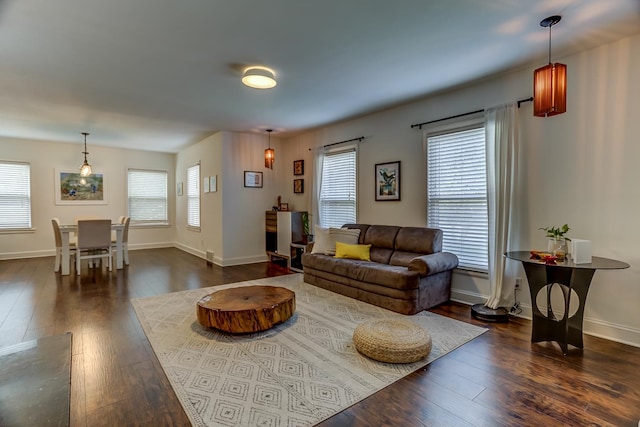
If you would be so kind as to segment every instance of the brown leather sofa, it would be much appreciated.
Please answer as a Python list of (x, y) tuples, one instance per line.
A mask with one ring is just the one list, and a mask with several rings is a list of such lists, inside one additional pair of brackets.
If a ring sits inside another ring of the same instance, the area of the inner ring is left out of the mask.
[(414, 314), (450, 300), (452, 270), (458, 266), (458, 257), (454, 254), (442, 251), (442, 230), (428, 228), (357, 224), (347, 224), (342, 227), (360, 229), (359, 244), (371, 244), (370, 255), (371, 261), (337, 258), (328, 255), (307, 253), (302, 256), (304, 282), (403, 314)]

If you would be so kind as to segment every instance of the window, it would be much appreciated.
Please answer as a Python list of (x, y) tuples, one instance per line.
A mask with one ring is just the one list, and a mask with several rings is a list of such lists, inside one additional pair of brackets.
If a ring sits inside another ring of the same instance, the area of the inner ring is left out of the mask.
[(0, 230), (21, 229), (27, 229), (31, 228), (30, 170), (30, 165), (26, 163), (8, 162), (0, 162)]
[(168, 223), (168, 173), (165, 171), (142, 170), (128, 169), (128, 214), (132, 222), (139, 223), (159, 223), (164, 224)]
[(454, 253), (458, 256), (460, 267), (472, 270), (488, 271), (488, 227), (485, 140), (485, 130), (483, 125), (471, 128), (461, 129), (438, 135), (428, 135), (427, 140), (427, 193), (428, 226), (444, 230), (443, 250)]
[(320, 207), (320, 223), (322, 227), (341, 227), (344, 223), (356, 223), (356, 148), (352, 147), (333, 152), (325, 153), (323, 163), (319, 209)]
[(200, 175), (200, 165), (198, 164), (188, 168), (187, 173), (187, 225), (191, 227), (200, 228), (200, 193), (199, 189)]

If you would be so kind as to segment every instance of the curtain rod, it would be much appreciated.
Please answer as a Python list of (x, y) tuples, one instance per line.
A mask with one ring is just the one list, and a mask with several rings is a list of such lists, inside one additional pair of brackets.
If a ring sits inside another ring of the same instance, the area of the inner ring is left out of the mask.
[(356, 141), (356, 140), (360, 142), (361, 141), (366, 137), (362, 136), (360, 137), (359, 137), (351, 139), (338, 142), (322, 146), (325, 148), (332, 146), (349, 142)]
[[(485, 111), (485, 109), (481, 109), (470, 112), (456, 115), (439, 119), (411, 125), (411, 128), (417, 127), (421, 130), (422, 126), (438, 122), (452, 119), (466, 116), (483, 112)], [(533, 101), (533, 97), (525, 99), (519, 100), (516, 102), (519, 109), (522, 103), (529, 102)]]

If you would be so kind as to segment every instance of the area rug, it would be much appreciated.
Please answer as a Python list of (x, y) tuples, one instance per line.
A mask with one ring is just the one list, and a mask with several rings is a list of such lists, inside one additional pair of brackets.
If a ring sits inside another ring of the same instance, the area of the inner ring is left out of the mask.
[[(427, 312), (411, 316), (402, 315), (304, 283), (300, 274), (296, 274), (130, 300), (156, 355), (192, 424), (196, 426), (312, 426), (330, 417), (482, 334), (485, 329)], [(249, 334), (233, 335), (200, 326), (196, 319), (196, 302), (205, 295), (225, 288), (252, 285), (282, 286), (296, 293), (296, 312), (289, 320), (267, 331)], [(374, 361), (358, 353), (353, 344), (352, 337), (355, 326), (369, 319), (399, 318), (410, 320), (427, 329), (432, 338), (433, 348), (427, 359), (412, 364), (390, 364)]]

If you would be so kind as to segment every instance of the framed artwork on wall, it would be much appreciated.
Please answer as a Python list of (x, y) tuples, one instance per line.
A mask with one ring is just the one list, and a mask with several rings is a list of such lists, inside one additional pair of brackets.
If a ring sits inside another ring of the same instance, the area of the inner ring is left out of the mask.
[(304, 180), (302, 179), (294, 179), (294, 184), (293, 189), (294, 187), (294, 193), (299, 194), (304, 193)]
[(304, 173), (304, 160), (297, 160), (293, 162), (293, 171), (294, 175), (298, 176), (299, 175), (303, 175)]
[(401, 163), (399, 160), (394, 162), (375, 164), (375, 174), (376, 190), (375, 201), (400, 201), (401, 170), (400, 167)]
[(210, 187), (210, 192), (217, 192), (217, 175), (215, 175), (210, 177), (210, 184), (209, 189)]
[(184, 195), (183, 194), (183, 182), (178, 182), (176, 186), (177, 195), (180, 196)]
[(263, 188), (263, 173), (254, 171), (244, 171), (244, 187), (253, 188)]
[(83, 177), (77, 172), (71, 172), (60, 169), (56, 169), (54, 178), (55, 186), (55, 204), (60, 205), (104, 204), (107, 204), (105, 174), (98, 172), (94, 172), (89, 176)]

